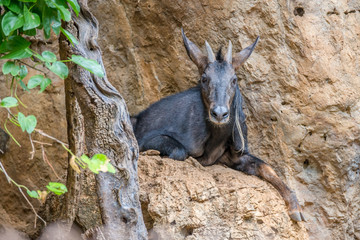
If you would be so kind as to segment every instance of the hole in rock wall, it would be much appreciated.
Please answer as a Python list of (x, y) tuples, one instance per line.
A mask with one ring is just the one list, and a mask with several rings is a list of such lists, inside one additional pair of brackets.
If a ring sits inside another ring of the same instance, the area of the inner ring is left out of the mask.
[(295, 16), (299, 16), (302, 17), (303, 16), (305, 12), (303, 8), (301, 7), (296, 7), (294, 10), (294, 14)]
[(193, 230), (195, 230), (191, 227), (188, 226), (183, 228), (182, 227), (181, 234), (185, 237), (189, 236), (193, 234)]
[(261, 219), (258, 219), (257, 222), (259, 224), (263, 224), (265, 222)]
[(303, 164), (304, 169), (306, 169), (308, 167), (310, 163), (308, 159), (306, 159)]
[(327, 12), (327, 14), (328, 16), (333, 15), (340, 15), (340, 14), (336, 8), (335, 8), (331, 11)]

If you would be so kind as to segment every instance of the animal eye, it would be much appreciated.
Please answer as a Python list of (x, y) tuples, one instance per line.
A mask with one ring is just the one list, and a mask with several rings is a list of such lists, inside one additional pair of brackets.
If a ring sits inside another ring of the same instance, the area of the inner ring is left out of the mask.
[(208, 80), (206, 76), (202, 76), (201, 78), (201, 82), (204, 83), (206, 83)]
[(237, 77), (234, 77), (232, 80), (232, 84), (235, 85), (237, 82)]

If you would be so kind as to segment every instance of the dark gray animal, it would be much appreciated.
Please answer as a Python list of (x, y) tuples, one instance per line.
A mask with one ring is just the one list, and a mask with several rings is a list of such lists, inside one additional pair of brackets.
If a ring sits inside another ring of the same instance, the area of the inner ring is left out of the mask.
[(232, 168), (251, 175), (255, 175), (270, 182), (279, 192), (283, 198), (288, 208), (290, 217), (296, 221), (304, 220), (301, 208), (294, 192), (289, 189), (270, 166), (258, 158), (250, 154), (248, 150), (247, 131), (242, 105), (243, 100), (237, 82), (235, 70), (244, 63), (254, 50), (259, 38), (251, 45), (238, 53), (232, 54), (232, 44), (230, 40), (226, 55), (223, 57), (220, 50), (216, 57), (206, 41), (207, 56), (203, 54), (197, 46), (187, 38), (182, 29), (182, 34), (185, 47), (190, 58), (197, 66), (201, 75), (198, 86), (165, 98), (155, 103), (131, 119), (136, 137), (141, 151), (153, 149), (158, 150), (160, 154), (178, 160), (183, 160), (190, 156), (194, 157), (204, 166), (211, 165), (215, 163), (222, 163)]

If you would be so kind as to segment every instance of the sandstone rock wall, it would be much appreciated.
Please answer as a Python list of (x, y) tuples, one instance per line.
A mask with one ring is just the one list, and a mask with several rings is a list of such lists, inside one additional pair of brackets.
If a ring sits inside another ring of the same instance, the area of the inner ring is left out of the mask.
[(334, 1), (330, 0), (312, 1), (286, 0), (235, 1), (195, 0), (185, 1), (179, 0), (167, 1), (141, 0), (137, 1), (92, 1), (91, 6), (101, 25), (100, 39), (109, 78), (124, 96), (127, 101), (130, 113), (135, 114), (160, 98), (195, 85), (198, 77), (197, 70), (187, 56), (181, 39), (180, 28), (184, 28), (189, 38), (202, 48), (206, 39), (216, 50), (231, 38), (236, 52), (247, 46), (258, 36), (262, 37), (252, 56), (239, 72), (239, 84), (246, 101), (245, 108), (249, 130), (249, 139), (251, 151), (271, 164), (290, 187), (296, 191), (308, 221), (305, 225), (311, 239), (360, 239), (360, 196), (359, 178), (360, 148), (360, 65), (360, 2), (355, 0), (349, 1)]

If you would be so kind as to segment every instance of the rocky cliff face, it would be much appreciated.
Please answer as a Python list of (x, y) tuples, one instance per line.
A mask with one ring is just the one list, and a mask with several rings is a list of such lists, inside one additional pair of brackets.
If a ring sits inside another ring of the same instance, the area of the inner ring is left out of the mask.
[[(220, 166), (203, 168), (190, 160), (179, 162), (152, 157), (139, 161), (142, 200), (148, 228), (153, 228), (152, 234), (162, 236), (170, 235), (177, 239), (202, 239), (219, 234), (219, 239), (349, 239), (360, 239), (360, 70), (360, 2), (356, 0), (322, 1), (278, 0), (260, 1), (178, 0), (105, 1), (97, 0), (89, 3), (100, 24), (99, 42), (103, 51), (108, 78), (126, 99), (130, 113), (135, 114), (160, 98), (196, 85), (198, 76), (197, 69), (188, 58), (181, 39), (180, 28), (184, 28), (188, 37), (201, 48), (206, 39), (214, 49), (227, 45), (229, 38), (233, 42), (234, 50), (238, 51), (252, 43), (258, 35), (261, 39), (253, 54), (238, 73), (240, 87), (245, 99), (244, 109), (247, 115), (250, 147), (252, 152), (272, 165), (280, 176), (296, 192), (309, 222), (297, 224), (289, 220), (282, 200), (274, 189), (263, 181)], [(43, 188), (49, 180), (58, 180), (41, 158), (41, 146), (36, 146), (37, 153), (34, 160), (27, 160), (32, 146), (24, 144), (20, 151), (12, 141), (2, 160), (7, 170), (16, 180), (34, 189)], [(35, 96), (24, 93), (22, 97), (36, 101), (42, 106), (35, 112), (44, 131), (62, 140), (66, 139), (62, 83), (57, 81), (45, 94)], [(17, 189), (7, 184), (4, 176), (0, 174), (2, 188), (0, 201), (4, 214), (1, 223), (7, 222), (28, 233), (33, 231), (33, 215)], [(66, 167), (66, 156), (60, 145), (54, 144), (45, 151), (61, 178)], [(37, 173), (31, 176), (20, 176), (15, 174), (27, 170)], [(1, 90), (7, 82), (2, 81)]]
[[(202, 48), (205, 39), (216, 49), (232, 40), (236, 52), (252, 43), (256, 36), (260, 36), (261, 40), (249, 60), (238, 73), (240, 87), (246, 101), (244, 108), (247, 115), (251, 151), (272, 165), (289, 186), (295, 190), (308, 220), (305, 226), (311, 239), (360, 239), (360, 196), (359, 178), (360, 150), (360, 75), (359, 71), (360, 57), (360, 1), (333, 1), (329, 0), (315, 1), (284, 0), (274, 1), (214, 1), (210, 0), (196, 1), (160, 1), (146, 0), (141, 1), (95, 1), (90, 4), (101, 25), (100, 39), (109, 78), (124, 96), (127, 101), (130, 113), (135, 114), (160, 98), (196, 85), (198, 75), (197, 70), (187, 56), (181, 39), (180, 28), (183, 27), (190, 39)], [(174, 208), (159, 209), (168, 200), (165, 193), (172, 183), (164, 183), (164, 189), (149, 201), (154, 209), (159, 201), (158, 211), (161, 216), (156, 218), (154, 225), (169, 224), (178, 217), (185, 219), (188, 213), (182, 213), (177, 205), (197, 204), (202, 205), (201, 201), (172, 203)], [(198, 185), (203, 186), (204, 198), (218, 194), (209, 173), (209, 179), (202, 178)], [(233, 192), (229, 197), (230, 207), (232, 201), (246, 204), (240, 192)], [(256, 181), (240, 174), (233, 174), (237, 181)], [(215, 225), (208, 228), (204, 225), (194, 232), (211, 232)], [(226, 174), (217, 166), (210, 169), (219, 175)], [(204, 222), (217, 217), (206, 216)], [(265, 225), (254, 223), (254, 227), (260, 228)], [(185, 175), (190, 178), (182, 181), (191, 182), (192, 176)], [(162, 211), (169, 211), (166, 218)], [(149, 177), (139, 176), (150, 181)], [(204, 201), (203, 210), (208, 202)], [(153, 165), (149, 163), (150, 171)], [(227, 198), (222, 196), (222, 202)]]

